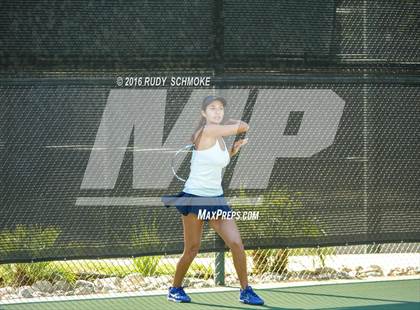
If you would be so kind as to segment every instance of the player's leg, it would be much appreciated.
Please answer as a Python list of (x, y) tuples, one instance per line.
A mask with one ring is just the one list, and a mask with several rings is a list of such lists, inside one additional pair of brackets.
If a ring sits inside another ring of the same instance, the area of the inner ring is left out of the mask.
[(209, 224), (220, 236), (231, 250), (234, 264), (240, 282), (241, 288), (245, 288), (248, 284), (247, 276), (247, 272), (246, 257), (243, 244), (240, 235), (238, 228), (234, 219), (227, 219), (217, 218), (219, 219), (209, 220)]
[(188, 213), (186, 216), (182, 215), (183, 226), (184, 236), (184, 249), (183, 254), (177, 264), (176, 269), (175, 276), (173, 282), (173, 287), (179, 287), (182, 285), (182, 281), (190, 265), (197, 254), (199, 250), (201, 242), (203, 223), (203, 221), (198, 219), (196, 214), (192, 213)]

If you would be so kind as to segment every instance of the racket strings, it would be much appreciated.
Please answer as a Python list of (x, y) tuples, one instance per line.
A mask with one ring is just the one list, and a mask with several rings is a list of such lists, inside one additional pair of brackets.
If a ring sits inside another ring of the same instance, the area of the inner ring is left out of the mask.
[(189, 144), (183, 147), (176, 152), (172, 159), (171, 164), (171, 168), (174, 175), (177, 179), (183, 182), (185, 182), (187, 181), (183, 178), (177, 175), (175, 168), (175, 161), (179, 153), (187, 151), (191, 151), (193, 147), (196, 151), (197, 149), (196, 145), (197, 147), (196, 141), (200, 139), (205, 126), (206, 125), (203, 125), (198, 136), (195, 138), (192, 144)]

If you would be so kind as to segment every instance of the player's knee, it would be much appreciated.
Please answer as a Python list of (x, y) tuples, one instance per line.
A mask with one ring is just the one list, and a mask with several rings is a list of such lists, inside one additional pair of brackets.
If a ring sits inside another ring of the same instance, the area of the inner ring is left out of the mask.
[(191, 260), (195, 258), (199, 251), (199, 245), (192, 245), (194, 246), (190, 246), (184, 249), (184, 254), (183, 254), (186, 258), (191, 259)]
[(233, 239), (235, 240), (231, 240), (228, 245), (230, 249), (235, 250), (244, 250), (244, 247), (242, 242), (240, 241), (242, 240)]

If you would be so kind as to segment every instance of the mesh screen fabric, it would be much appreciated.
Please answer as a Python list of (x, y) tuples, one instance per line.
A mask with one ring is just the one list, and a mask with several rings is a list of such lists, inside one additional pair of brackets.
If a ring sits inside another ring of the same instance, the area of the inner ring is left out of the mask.
[[(144, 149), (149, 145), (134, 145), (134, 133), (130, 135), (114, 188), (82, 189), (81, 185), (106, 106), (109, 88), (90, 86), (40, 86), (1, 87), (1, 100), (8, 108), (3, 116), (2, 204), (2, 215), (0, 222), (3, 231), (19, 225), (54, 226), (60, 233), (55, 245), (43, 253), (37, 253), (41, 257), (91, 257), (156, 253), (160, 251), (175, 253), (182, 249), (183, 240), (181, 219), (174, 209), (167, 209), (155, 202), (161, 194), (182, 190), (182, 184), (174, 178), (168, 188), (133, 189), (133, 158), (138, 155), (136, 148)], [(276, 158), (267, 188), (249, 191), (246, 196), (256, 198), (271, 194), (270, 203), (257, 203), (236, 207), (260, 212), (259, 221), (238, 221), (244, 243), (249, 248), (264, 246), (270, 247), (325, 244), (348, 242), (418, 240), (419, 214), (419, 177), (416, 141), (418, 134), (418, 108), (419, 88), (415, 86), (388, 85), (318, 84), (294, 85), (290, 84), (269, 88), (274, 89), (331, 89), (346, 102), (334, 143), (314, 156), (299, 158)], [(165, 126), (162, 144), (167, 139), (193, 89), (175, 88), (166, 94), (170, 109), (166, 109), (164, 119), (172, 121), (172, 126)], [(248, 168), (252, 178), (257, 178), (271, 163), (259, 152), (253, 154)], [(240, 194), (239, 190), (229, 186), (237, 163), (234, 159), (224, 173), (223, 184), (226, 198), (231, 199)], [(139, 177), (147, 181), (164, 162), (153, 160), (163, 149), (157, 149), (155, 153), (141, 158), (148, 161), (149, 169)], [(224, 247), (207, 227), (201, 247), (203, 251), (220, 250)], [(36, 258), (23, 249), (3, 255), (2, 260)], [(261, 108), (267, 116), (280, 104), (274, 98), (265, 101)], [(248, 89), (242, 86), (236, 89), (249, 91), (249, 97), (258, 96), (265, 88), (250, 85)], [(290, 114), (287, 130), (291, 134), (300, 121)], [(146, 127), (158, 122), (164, 116), (151, 114)], [(280, 133), (275, 127), (265, 134), (268, 142)], [(188, 155), (179, 168), (180, 173), (189, 166)], [(367, 94), (368, 106), (362, 98), (364, 86)], [(246, 112), (252, 115), (254, 107), (249, 105)], [(193, 128), (184, 123), (185, 133)], [(277, 194), (281, 202), (274, 203)]]

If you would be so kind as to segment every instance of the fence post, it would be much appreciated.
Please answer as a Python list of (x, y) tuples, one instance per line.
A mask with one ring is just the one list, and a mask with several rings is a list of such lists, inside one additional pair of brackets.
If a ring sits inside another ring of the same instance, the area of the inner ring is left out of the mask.
[(216, 252), (215, 255), (215, 276), (214, 274), (215, 280), (215, 285), (225, 285), (225, 252), (223, 251), (221, 252)]

